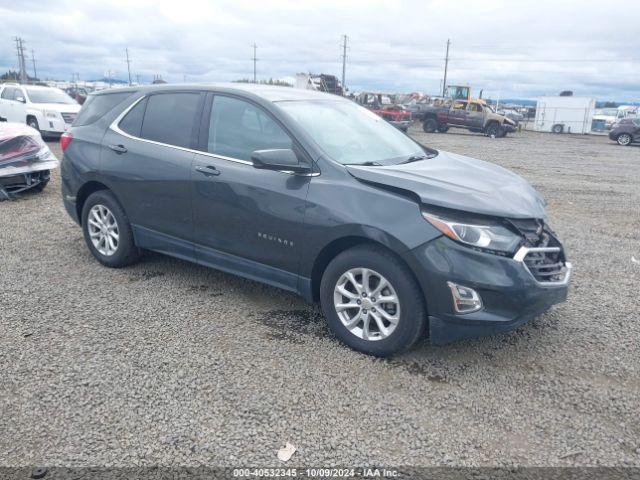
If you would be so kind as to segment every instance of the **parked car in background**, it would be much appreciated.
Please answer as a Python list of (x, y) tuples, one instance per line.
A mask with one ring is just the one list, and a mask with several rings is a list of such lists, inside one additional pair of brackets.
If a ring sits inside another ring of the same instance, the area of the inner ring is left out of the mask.
[(524, 116), (523, 114), (513, 109), (509, 109), (508, 108), (504, 109), (498, 109), (497, 112), (500, 115), (502, 115), (512, 120), (517, 124), (522, 121), (523, 121), (525, 117)]
[(310, 301), (319, 301), (331, 330), (347, 345), (372, 355), (387, 356), (410, 347), (428, 330), (431, 343), (437, 344), (514, 329), (566, 298), (571, 267), (560, 242), (547, 223), (543, 199), (523, 178), (497, 165), (421, 146), (370, 111), (342, 97), (308, 90), (255, 85), (129, 87), (90, 96), (70, 131), (62, 136), (61, 194), (67, 213), (81, 226), (88, 249), (99, 262), (108, 267), (122, 267), (137, 261), (141, 249), (154, 250), (296, 292)]
[(516, 131), (516, 122), (502, 115), (496, 113), (482, 100), (453, 100), (438, 105), (434, 104), (426, 110), (423, 116), (423, 130), (428, 133), (438, 132), (445, 133), (452, 127), (459, 128), (464, 128), (474, 132), (482, 133), (493, 138), (504, 137), (508, 133)]
[(9, 122), (25, 123), (40, 132), (42, 136), (59, 136), (68, 129), (80, 109), (80, 104), (60, 89), (49, 87), (13, 84), (1, 84), (0, 89), (0, 117), (4, 118)]
[(0, 122), (0, 200), (9, 198), (13, 195), (29, 189), (40, 191), (44, 189), (50, 179), (50, 171), (58, 166), (58, 161), (37, 131), (24, 124), (16, 123)]
[(72, 98), (77, 101), (81, 106), (85, 101), (89, 93), (87, 89), (83, 87), (71, 87), (66, 89), (65, 88), (65, 92)]
[(405, 132), (407, 131), (412, 122), (412, 113), (405, 107), (396, 103), (394, 95), (379, 93), (363, 92), (356, 97), (356, 103), (360, 104), (386, 120), (395, 127)]
[(640, 118), (626, 118), (613, 125), (611, 132), (609, 134), (609, 139), (616, 141), (619, 145), (626, 146), (636, 142), (640, 142)]

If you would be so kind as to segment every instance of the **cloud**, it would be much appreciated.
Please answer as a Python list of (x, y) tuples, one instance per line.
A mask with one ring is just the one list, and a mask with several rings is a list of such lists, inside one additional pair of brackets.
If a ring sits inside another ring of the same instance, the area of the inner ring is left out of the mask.
[(639, 100), (640, 94), (640, 38), (637, 34), (640, 2), (627, 2), (624, 16), (605, 2), (509, 1), (466, 1), (422, 0), (410, 1), (286, 0), (276, 1), (114, 0), (110, 1), (62, 0), (54, 2), (0, 0), (0, 72), (17, 66), (13, 35), (24, 37), (29, 52), (34, 48), (39, 76), (67, 80), (77, 71), (85, 79), (102, 77), (107, 69), (115, 70), (118, 78), (127, 78), (124, 49), (128, 47), (132, 61), (132, 73), (149, 82), (156, 73), (173, 82), (227, 81), (252, 76), (252, 43), (258, 43), (258, 77), (290, 77), (301, 71), (341, 74), (341, 34), (349, 35), (347, 85), (351, 90), (420, 91), (436, 93), (442, 80), (446, 39), (452, 39), (449, 83), (469, 83), (489, 96), (528, 97), (571, 89), (578, 95), (592, 95), (602, 99)]

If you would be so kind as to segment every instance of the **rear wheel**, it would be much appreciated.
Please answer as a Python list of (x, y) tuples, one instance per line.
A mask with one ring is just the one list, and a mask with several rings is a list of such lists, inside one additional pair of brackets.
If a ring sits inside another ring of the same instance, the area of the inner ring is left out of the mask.
[(622, 146), (626, 146), (632, 143), (632, 138), (630, 134), (626, 133), (623, 133), (617, 136), (617, 143)]
[(131, 226), (124, 211), (112, 193), (106, 190), (100, 190), (90, 195), (85, 202), (82, 212), (82, 225), (85, 241), (93, 256), (103, 265), (115, 268), (123, 267), (134, 263), (139, 257), (140, 253), (134, 242)]
[(431, 118), (427, 118), (423, 123), (423, 131), (427, 133), (432, 133), (436, 131), (438, 125), (435, 119)]
[(424, 331), (426, 323), (426, 311), (421, 291), (407, 266), (392, 253), (382, 247), (374, 246), (358, 246), (339, 254), (328, 266), (322, 278), (320, 295), (322, 308), (330, 328), (342, 342), (355, 349), (367, 354), (384, 357), (394, 354), (409, 348), (420, 338)]
[(556, 124), (552, 126), (552, 132), (556, 134), (562, 134), (564, 130), (564, 125), (560, 124)]

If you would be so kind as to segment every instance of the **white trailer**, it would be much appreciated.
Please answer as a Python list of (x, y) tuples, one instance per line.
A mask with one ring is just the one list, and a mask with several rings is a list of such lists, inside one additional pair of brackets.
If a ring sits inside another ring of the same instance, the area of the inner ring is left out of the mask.
[(536, 115), (534, 125), (534, 130), (542, 132), (587, 134), (591, 131), (591, 126), (596, 104), (595, 98), (588, 97), (566, 96), (547, 96), (537, 98)]

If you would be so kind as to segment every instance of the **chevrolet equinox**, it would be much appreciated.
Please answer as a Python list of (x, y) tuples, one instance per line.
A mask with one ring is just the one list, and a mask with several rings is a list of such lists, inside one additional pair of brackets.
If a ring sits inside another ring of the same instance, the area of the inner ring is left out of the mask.
[(387, 356), (408, 348), (426, 333), (433, 344), (511, 330), (566, 299), (571, 266), (558, 239), (545, 220), (544, 200), (518, 175), (490, 163), (422, 146), (375, 114), (346, 99), (333, 95), (291, 88), (239, 85), (163, 86), (118, 89), (90, 95), (70, 130), (62, 136), (62, 195), (67, 212), (82, 227), (87, 246), (95, 258), (106, 267), (123, 267), (137, 260), (142, 250), (157, 251), (295, 292), (310, 301), (319, 301), (330, 328), (343, 343), (368, 354)]

